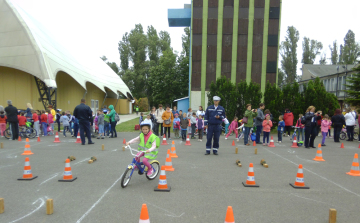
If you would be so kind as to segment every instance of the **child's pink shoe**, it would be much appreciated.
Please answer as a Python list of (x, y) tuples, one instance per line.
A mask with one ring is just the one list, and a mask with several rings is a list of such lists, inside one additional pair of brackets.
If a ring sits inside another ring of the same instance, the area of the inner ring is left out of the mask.
[(147, 172), (147, 176), (151, 176), (153, 173), (153, 169), (152, 168)]

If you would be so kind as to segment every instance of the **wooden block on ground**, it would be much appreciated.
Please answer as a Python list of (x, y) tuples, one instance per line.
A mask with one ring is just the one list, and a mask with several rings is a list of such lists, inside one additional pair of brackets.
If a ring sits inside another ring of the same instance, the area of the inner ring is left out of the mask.
[(4, 199), (2, 198), (0, 198), (0, 214), (4, 212)]
[(235, 154), (238, 154), (238, 147), (236, 147), (235, 150)]
[(89, 164), (93, 163), (93, 160), (89, 160), (88, 162)]
[(53, 214), (53, 199), (47, 199), (46, 204), (46, 214), (49, 215)]
[(255, 148), (255, 154), (257, 154), (257, 148)]
[(125, 146), (123, 144), (122, 150), (125, 151)]
[(1, 146), (0, 146), (2, 150), (3, 148), (3, 142), (1, 142)]
[(337, 212), (336, 209), (330, 209), (329, 212), (329, 223), (336, 223), (336, 216)]
[(104, 144), (102, 144), (102, 150), (104, 150)]

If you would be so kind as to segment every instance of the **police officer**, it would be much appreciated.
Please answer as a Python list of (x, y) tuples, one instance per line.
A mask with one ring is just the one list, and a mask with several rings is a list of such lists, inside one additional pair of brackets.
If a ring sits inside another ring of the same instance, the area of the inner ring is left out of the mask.
[(88, 107), (85, 103), (85, 99), (81, 99), (81, 104), (75, 107), (73, 114), (78, 120), (79, 122), (80, 132), (80, 136), (82, 143), (82, 145), (85, 145), (85, 137), (84, 132), (86, 133), (88, 140), (88, 144), (94, 144), (91, 139), (90, 124), (90, 123), (92, 119), (92, 111), (89, 106)]
[[(205, 155), (209, 155), (211, 151), (211, 147), (213, 147), (213, 153), (214, 155), (218, 155), (219, 144), (219, 140), (222, 128), (221, 126), (222, 122), (222, 120), (226, 117), (225, 115), (225, 111), (223, 107), (219, 105), (221, 98), (217, 96), (213, 96), (214, 105), (209, 106), (206, 110), (205, 115), (204, 122), (207, 123), (208, 129), (207, 136), (206, 151)], [(212, 140), (214, 137), (213, 146), (212, 144)]]

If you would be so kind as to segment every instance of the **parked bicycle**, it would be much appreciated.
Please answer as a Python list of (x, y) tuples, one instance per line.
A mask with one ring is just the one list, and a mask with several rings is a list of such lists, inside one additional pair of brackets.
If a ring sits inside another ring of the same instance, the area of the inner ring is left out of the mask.
[[(347, 131), (345, 127), (343, 127), (341, 133), (340, 131), (340, 136), (338, 137), (342, 140), (345, 140), (347, 137)], [(358, 139), (358, 137), (359, 137), (357, 132), (354, 131), (354, 139)]]
[[(31, 127), (32, 125), (32, 123), (30, 122), (26, 122), (26, 125), (21, 127), (19, 127), (19, 136), (23, 138), (32, 138), (36, 137), (37, 133), (35, 129)], [(10, 139), (12, 139), (12, 133), (10, 129), (11, 128), (7, 128), (4, 132), (4, 134), (5, 138)]]

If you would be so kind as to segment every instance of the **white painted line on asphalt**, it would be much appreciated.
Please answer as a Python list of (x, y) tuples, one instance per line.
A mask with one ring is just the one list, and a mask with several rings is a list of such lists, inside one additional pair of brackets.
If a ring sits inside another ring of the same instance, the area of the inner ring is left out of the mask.
[(73, 166), (77, 165), (90, 159), (86, 158), (82, 160), (77, 162), (78, 163), (74, 163)]
[(76, 223), (80, 223), (92, 210), (105, 196), (116, 184), (120, 179), (121, 179), (122, 175), (106, 190), (103, 194), (89, 209), (80, 219), (76, 221)]
[[(338, 184), (318, 174), (308, 169), (303, 167), (304, 170), (306, 170), (311, 173), (331, 183), (343, 189), (344, 190), (357, 196), (360, 197), (360, 194), (358, 194)], [(286, 158), (271, 151), (265, 148), (268, 152), (272, 153), (285, 160), (289, 161), (289, 162), (294, 164), (295, 165), (297, 166), (300, 165)]]
[(163, 208), (157, 206), (148, 202), (146, 202), (142, 196), (140, 196), (143, 201), (143, 203), (145, 203), (150, 206), (151, 205), (168, 213), (170, 214), (165, 214), (166, 216), (175, 217), (179, 218), (180, 217), (185, 214), (185, 212), (178, 216), (175, 216), (177, 215)]
[(44, 198), (41, 198), (37, 199), (34, 203), (33, 201), (32, 205), (36, 204), (38, 201), (41, 201), (40, 205), (34, 210), (26, 215), (20, 218), (10, 222), (11, 223), (13, 223), (21, 220), (31, 215), (40, 209), (45, 203), (43, 199)]
[(56, 174), (55, 174), (51, 177), (39, 184), (39, 186), (40, 186), (45, 183), (54, 178), (59, 175), (58, 174), (57, 172)]
[[(292, 195), (296, 197), (304, 199), (309, 200), (320, 203), (327, 204), (325, 205), (329, 206), (329, 204), (328, 202), (324, 202), (316, 200), (313, 199), (300, 196), (294, 193), (290, 193), (289, 195)], [(330, 205), (330, 206), (334, 207), (334, 205)]]
[(311, 160), (300, 158), (297, 154), (296, 156), (297, 158), (303, 160), (307, 162), (318, 163), (320, 163), (312, 160)]

